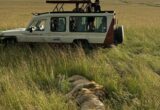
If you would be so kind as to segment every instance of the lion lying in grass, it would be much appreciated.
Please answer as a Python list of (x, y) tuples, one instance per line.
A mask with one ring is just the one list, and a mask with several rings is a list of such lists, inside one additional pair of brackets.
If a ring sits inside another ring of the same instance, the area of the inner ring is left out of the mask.
[(90, 81), (84, 77), (78, 75), (74, 75), (76, 76), (73, 76), (69, 78), (69, 82), (71, 83), (73, 88), (67, 95), (67, 97), (71, 99), (75, 99), (77, 103), (80, 107), (81, 110), (105, 110), (105, 107), (102, 101), (105, 99), (106, 95), (106, 93), (104, 87), (98, 84), (93, 81)]

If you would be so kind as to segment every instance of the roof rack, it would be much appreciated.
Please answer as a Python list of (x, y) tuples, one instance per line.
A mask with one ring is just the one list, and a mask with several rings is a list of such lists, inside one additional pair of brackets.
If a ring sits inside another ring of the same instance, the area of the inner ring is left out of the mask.
[[(88, 4), (93, 4), (91, 0), (46, 0), (46, 3), (55, 4), (56, 4), (56, 5), (53, 10), (53, 12), (60, 12), (64, 11), (64, 7), (63, 9), (64, 4), (75, 4), (75, 8), (72, 10), (75, 12), (85, 12), (86, 8), (90, 5)], [(97, 1), (99, 2), (99, 0), (94, 0)]]
[(91, 0), (46, 0), (46, 3), (75, 3), (73, 4), (78, 3), (91, 3)]

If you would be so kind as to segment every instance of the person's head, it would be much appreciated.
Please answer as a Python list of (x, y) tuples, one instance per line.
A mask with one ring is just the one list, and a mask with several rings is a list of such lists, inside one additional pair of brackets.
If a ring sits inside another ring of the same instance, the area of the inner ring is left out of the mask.
[(101, 2), (99, 0), (95, 0), (95, 3), (98, 4)]

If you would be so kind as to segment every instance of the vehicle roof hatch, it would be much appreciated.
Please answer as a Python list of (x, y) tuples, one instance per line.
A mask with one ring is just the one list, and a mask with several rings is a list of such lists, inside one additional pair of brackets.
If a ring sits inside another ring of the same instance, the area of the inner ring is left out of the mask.
[(99, 0), (95, 0), (93, 3), (92, 0), (46, 0), (46, 3), (52, 4), (56, 4), (56, 5), (53, 10), (53, 12), (64, 12), (65, 10), (64, 9), (64, 5), (67, 4), (74, 4), (75, 6), (75, 8), (71, 11), (76, 12), (87, 12), (90, 6), (90, 8), (91, 8), (95, 6), (96, 8), (96, 4), (97, 5), (101, 6), (99, 4)]

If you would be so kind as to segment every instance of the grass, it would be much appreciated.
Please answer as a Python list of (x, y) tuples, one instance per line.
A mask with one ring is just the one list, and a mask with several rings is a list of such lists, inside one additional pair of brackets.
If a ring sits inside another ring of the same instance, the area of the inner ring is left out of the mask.
[[(124, 24), (125, 26), (125, 40), (124, 44), (113, 48), (109, 48), (105, 49), (99, 48), (86, 53), (81, 48), (75, 49), (67, 47), (65, 48), (52, 48), (48, 45), (39, 45), (32, 49), (26, 45), (21, 45), (11, 46), (6, 48), (0, 47), (0, 110), (76, 110), (77, 107), (74, 101), (67, 101), (65, 94), (70, 90), (70, 86), (66, 78), (74, 74), (80, 74), (105, 86), (108, 96), (105, 101), (106, 109), (111, 110), (159, 110), (160, 106), (160, 54), (160, 31), (159, 20), (160, 16), (155, 13), (159, 13), (159, 8), (135, 4), (124, 4), (119, 1), (112, 1), (110, 0), (103, 3), (107, 3), (103, 7), (107, 6), (107, 9), (114, 9), (118, 12), (119, 23)], [(43, 2), (38, 0), (27, 2), (24, 0), (24, 2), (16, 0), (12, 1), (7, 0), (5, 1), (0, 1), (0, 29), (3, 30), (12, 28), (23, 27), (26, 25), (26, 21), (31, 17), (30, 12), (47, 10), (52, 8), (52, 6), (43, 4)], [(9, 6), (12, 2), (13, 6)], [(12, 8), (12, 13), (9, 13)]]

